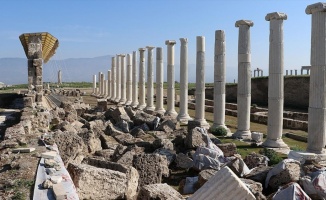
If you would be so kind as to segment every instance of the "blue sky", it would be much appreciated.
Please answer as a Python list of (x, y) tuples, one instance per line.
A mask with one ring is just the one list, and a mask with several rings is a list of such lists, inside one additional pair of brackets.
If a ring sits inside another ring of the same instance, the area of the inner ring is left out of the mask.
[[(214, 45), (214, 30), (224, 30), (226, 34), (227, 80), (230, 82), (237, 78), (237, 56), (238, 28), (235, 28), (235, 21), (242, 19), (252, 20), (255, 24), (251, 29), (252, 68), (264, 68), (264, 75), (268, 73), (269, 22), (265, 21), (266, 14), (272, 12), (285, 12), (289, 17), (284, 23), (284, 53), (285, 69), (300, 69), (301, 66), (310, 64), (310, 48), (311, 16), (305, 14), (305, 9), (308, 5), (318, 2), (307, 0), (279, 0), (275, 1), (267, 0), (181, 0), (117, 0), (113, 1), (96, 0), (64, 1), (58, 0), (54, 1), (50, 0), (46, 1), (32, 0), (28, 1), (20, 0), (2, 0), (0, 8), (0, 58), (9, 57), (25, 57), (23, 49), (18, 38), (21, 33), (30, 32), (40, 32), (47, 31), (59, 39), (60, 45), (54, 59), (93, 57), (105, 55), (113, 55), (123, 53), (130, 53), (138, 48), (150, 45), (167, 49), (164, 43), (166, 39), (178, 41), (175, 48), (176, 64), (179, 64), (179, 37), (188, 37), (189, 45), (189, 63), (194, 65), (196, 52), (196, 36), (206, 36), (206, 72), (207, 81), (211, 82), (214, 78), (209, 73), (213, 73)], [(194, 75), (190, 74), (190, 80), (194, 79)]]

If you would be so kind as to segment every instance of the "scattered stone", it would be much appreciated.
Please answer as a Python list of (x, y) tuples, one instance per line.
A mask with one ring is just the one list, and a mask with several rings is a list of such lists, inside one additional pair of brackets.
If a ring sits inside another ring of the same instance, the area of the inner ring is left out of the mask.
[(57, 165), (59, 164), (53, 159), (44, 159), (44, 164), (45, 168), (53, 168)]
[(257, 193), (261, 193), (260, 197), (262, 194), (262, 192), (263, 188), (261, 183), (253, 181), (253, 180), (241, 178), (240, 179), (244, 184), (245, 182), (245, 184), (252, 193), (253, 194), (256, 196)]
[(62, 182), (62, 176), (51, 176), (50, 180), (51, 180), (52, 183), (57, 184), (61, 182)]
[(251, 139), (257, 143), (259, 143), (263, 141), (263, 133), (259, 132), (252, 132), (251, 135)]
[(193, 160), (186, 155), (182, 153), (180, 153), (176, 155), (176, 164), (178, 168), (187, 169), (188, 169), (192, 167), (193, 167)]
[(265, 156), (254, 152), (252, 153), (251, 153), (245, 157), (244, 161), (247, 165), (249, 168), (250, 169), (260, 166), (268, 166), (268, 158)]
[(63, 200), (67, 199), (67, 195), (65, 190), (62, 184), (60, 183), (58, 184), (54, 184), (53, 187), (54, 197), (55, 195), (56, 200)]
[(53, 188), (53, 183), (49, 180), (48, 179), (46, 180), (42, 183), (42, 188), (46, 189)]
[(217, 170), (211, 169), (206, 169), (202, 171), (201, 171), (198, 176), (198, 184), (199, 188), (203, 186), (210, 178), (216, 174)]
[(154, 129), (154, 121), (156, 117), (152, 115), (146, 113), (142, 111), (137, 111), (134, 117), (134, 124), (137, 126), (141, 125), (145, 123), (147, 124), (151, 131), (152, 130)]
[(156, 153), (163, 156), (166, 156), (168, 163), (169, 166), (175, 159), (176, 157), (175, 151), (169, 150), (170, 149), (158, 148), (160, 149), (156, 149), (153, 153)]
[[(185, 139), (185, 145), (187, 148), (196, 149), (198, 147), (202, 146), (206, 146), (206, 142), (204, 141), (204, 137), (201, 132), (196, 129), (191, 129), (188, 133)], [(189, 127), (189, 124), (188, 125)]]
[(116, 148), (119, 144), (112, 136), (104, 135), (106, 134), (101, 134), (99, 139), (101, 140), (102, 148), (105, 149), (110, 149), (115, 150)]
[(174, 131), (176, 128), (175, 122), (174, 124), (171, 120), (166, 120), (162, 122), (157, 129), (157, 130), (167, 132), (165, 133), (170, 133)]
[(236, 143), (225, 143), (223, 144), (217, 144), (217, 148), (218, 146), (223, 152), (225, 157), (235, 156), (233, 155), (237, 154), (237, 148), (235, 144)]
[(260, 167), (253, 168), (250, 173), (245, 175), (244, 177), (248, 179), (250, 179), (254, 181), (258, 182), (262, 184), (265, 184), (265, 180), (269, 171), (273, 168), (272, 167), (266, 166), (258, 166)]
[(102, 157), (108, 160), (110, 160), (113, 154), (114, 154), (114, 150), (110, 149), (105, 149), (97, 151), (96, 150), (95, 155), (98, 156)]
[(117, 107), (111, 114), (111, 116), (115, 123), (117, 123), (121, 121), (122, 120), (127, 121), (127, 122), (131, 121), (129, 116), (125, 110), (124, 107)]
[(129, 133), (130, 132), (129, 123), (128, 122), (124, 120), (120, 120), (117, 124), (116, 122), (116, 126), (120, 128), (124, 133)]
[(140, 190), (137, 199), (140, 200), (151, 200), (155, 199), (166, 200), (179, 200), (183, 199), (182, 195), (170, 186), (165, 183), (163, 184), (154, 184), (144, 185)]
[(29, 153), (35, 151), (35, 148), (15, 148), (17, 149), (13, 149), (12, 152), (15, 153)]
[(139, 136), (147, 134), (141, 129), (142, 128), (136, 127), (135, 128), (131, 130), (130, 134), (135, 137), (139, 137)]
[(53, 159), (57, 156), (57, 152), (53, 151), (47, 151), (49, 152), (45, 152), (41, 154), (41, 157), (47, 159)]

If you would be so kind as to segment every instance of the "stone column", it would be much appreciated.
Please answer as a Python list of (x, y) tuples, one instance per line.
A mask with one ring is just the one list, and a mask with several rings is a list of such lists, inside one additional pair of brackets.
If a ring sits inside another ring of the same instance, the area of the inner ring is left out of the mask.
[(215, 46), (214, 67), (214, 122), (212, 127), (210, 128), (215, 129), (221, 127), (226, 129), (229, 134), (231, 133), (229, 129), (226, 127), (225, 122), (225, 97), (226, 99), (225, 90), (226, 77), (225, 46), (225, 34), (223, 30), (217, 30), (215, 33)]
[(126, 72), (125, 68), (126, 70), (125, 63), (125, 54), (120, 54), (121, 62), (120, 69), (121, 67), (121, 98), (119, 102), (121, 104), (125, 104), (126, 100)]
[(286, 70), (286, 76), (288, 76), (288, 70)]
[(250, 38), (250, 27), (253, 26), (253, 22), (249, 20), (240, 20), (236, 22), (235, 26), (239, 28), (238, 53), (238, 75), (237, 98), (237, 110), (238, 116), (237, 114), (238, 124), (237, 131), (233, 135), (233, 137), (247, 139), (251, 139), (250, 124), (250, 116), (251, 94), (251, 76), (250, 78), (251, 70), (251, 61)]
[(93, 75), (93, 94), (97, 93), (96, 92), (96, 75)]
[(169, 115), (173, 117), (175, 117), (177, 116), (177, 112), (175, 110), (175, 79), (174, 60), (174, 45), (177, 43), (173, 40), (166, 40), (165, 43), (167, 46), (167, 82), (168, 86), (167, 91), (167, 109), (165, 113), (165, 115)]
[(146, 103), (147, 105), (144, 110), (149, 111), (154, 111), (155, 109), (153, 95), (154, 95), (153, 80), (153, 49), (156, 47), (146, 46), (148, 55), (147, 64), (147, 101)]
[(306, 14), (312, 14), (311, 50), (311, 65), (309, 97), (308, 126), (308, 140), (307, 151), (313, 153), (322, 154), (326, 153), (324, 148), (326, 143), (326, 129), (325, 125), (326, 117), (326, 53), (326, 38), (325, 34), (326, 26), (326, 3), (317, 3), (308, 6), (305, 10)]
[(114, 101), (118, 103), (119, 103), (119, 102), (121, 98), (121, 75), (120, 56), (118, 55), (116, 55), (116, 99)]
[(179, 104), (180, 109), (179, 113), (177, 117), (177, 120), (182, 122), (184, 123), (188, 123), (188, 120), (192, 120), (191, 119), (188, 113), (188, 39), (186, 38), (180, 38), (180, 106)]
[(107, 85), (108, 81), (104, 79), (103, 82), (103, 98), (106, 98), (107, 94), (107, 89), (108, 89)]
[(138, 90), (137, 67), (137, 52), (135, 51), (133, 51), (132, 62), (132, 101), (131, 106), (134, 107), (138, 106)]
[(116, 99), (116, 57), (112, 57), (111, 60), (111, 74), (112, 72), (111, 79), (111, 96), (110, 100), (113, 101)]
[(295, 74), (297, 77), (297, 70), (295, 70)]
[(108, 81), (108, 84), (107, 82), (108, 87), (107, 92), (107, 99), (110, 99), (111, 98), (112, 86), (111, 88), (112, 83), (111, 85), (112, 80), (111, 75), (111, 70), (108, 70), (108, 79), (107, 77)]
[(195, 121), (199, 122), (201, 127), (208, 129), (209, 129), (209, 125), (206, 120), (205, 117), (205, 37), (201, 36), (197, 36), (196, 41), (196, 47), (197, 51), (196, 60), (196, 85), (195, 98), (196, 102), (195, 107), (196, 105), (195, 116)]
[(62, 84), (62, 73), (60, 69), (58, 72), (58, 84)]
[(101, 94), (101, 79), (100, 81), (101, 77), (101, 72), (99, 72), (98, 75), (98, 90), (97, 95), (100, 96)]
[(144, 53), (146, 49), (144, 48), (139, 48), (140, 55), (139, 66), (139, 100), (138, 109), (144, 109), (146, 107), (145, 98), (145, 60)]
[(284, 13), (273, 12), (266, 15), (265, 19), (270, 22), (270, 34), (269, 41), (270, 39), (269, 56), (269, 63), (268, 94), (268, 115), (267, 138), (263, 145), (263, 146), (275, 148), (287, 147), (287, 145), (283, 142), (282, 138), (283, 126), (283, 115), (284, 93), (284, 80), (283, 73), (284, 69), (283, 52), (283, 21), (287, 19), (287, 15)]
[(126, 94), (127, 100), (125, 104), (126, 105), (131, 105), (132, 99), (132, 58), (131, 60), (132, 56), (131, 54), (127, 54), (127, 75), (126, 90)]
[(100, 78), (101, 76), (100, 80), (101, 78), (101, 81), (100, 85), (101, 83), (101, 88), (100, 95), (102, 96), (106, 95), (104, 94), (105, 92), (105, 87), (104, 89), (105, 84), (104, 86), (104, 80), (105, 78), (103, 73), (102, 72)]
[(254, 77), (256, 77), (256, 70), (254, 70)]
[(293, 75), (293, 70), (290, 70), (290, 75)]
[(161, 47), (157, 47), (156, 50), (156, 106), (155, 111), (159, 113), (164, 114), (165, 112), (165, 110), (163, 106), (163, 91), (164, 93), (163, 86), (164, 73), (163, 70), (163, 52)]

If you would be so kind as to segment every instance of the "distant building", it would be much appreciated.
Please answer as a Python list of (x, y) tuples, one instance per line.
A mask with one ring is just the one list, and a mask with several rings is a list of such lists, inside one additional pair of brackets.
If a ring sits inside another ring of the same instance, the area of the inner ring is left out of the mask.
[(2, 82), (0, 82), (0, 88), (6, 87), (6, 85)]

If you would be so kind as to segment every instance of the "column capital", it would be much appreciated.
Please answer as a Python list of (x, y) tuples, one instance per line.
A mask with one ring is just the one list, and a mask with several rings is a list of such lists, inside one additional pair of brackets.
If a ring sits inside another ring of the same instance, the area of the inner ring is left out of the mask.
[(188, 43), (188, 39), (186, 38), (179, 38), (179, 39), (182, 45), (183, 44), (187, 44)]
[(123, 57), (127, 56), (124, 54), (118, 54), (118, 56)]
[(242, 25), (246, 25), (251, 27), (255, 24), (250, 20), (238, 20), (237, 22), (236, 20), (235, 27), (238, 27)]
[(141, 51), (139, 52), (146, 51), (146, 48), (140, 48), (137, 50)]
[(147, 49), (150, 50), (154, 49), (156, 47), (152, 46), (146, 46)]
[(166, 40), (165, 43), (167, 45), (175, 45), (176, 43), (176, 41), (174, 40)]
[(308, 6), (307, 5), (306, 11), (305, 9), (306, 14), (312, 14), (316, 12), (326, 12), (326, 3), (322, 3), (321, 2), (313, 4), (312, 4)]
[(279, 12), (271, 12), (273, 13), (268, 13), (265, 18), (266, 21), (277, 20), (287, 20), (287, 15), (285, 13)]

